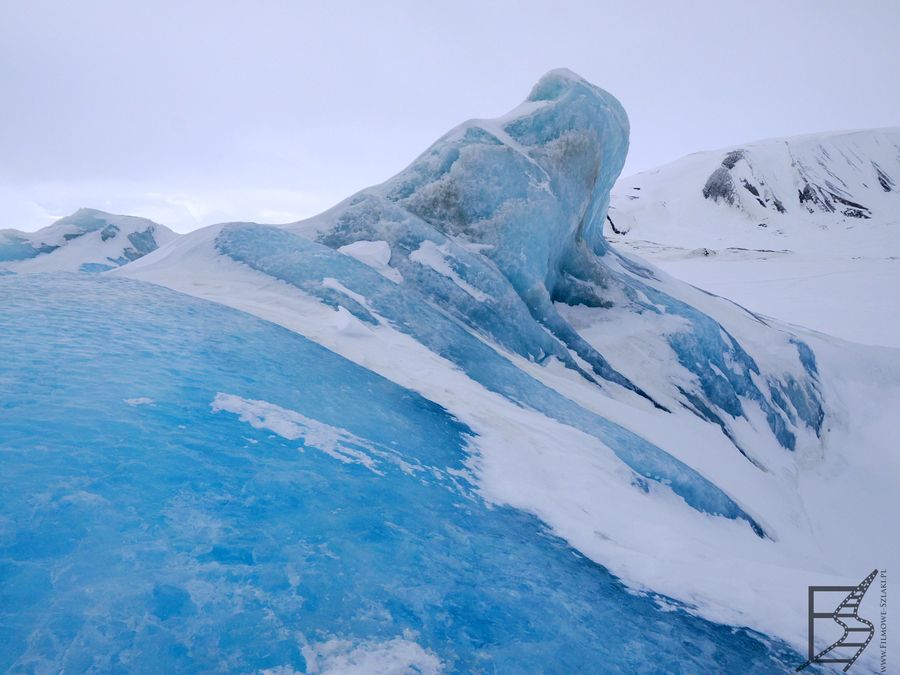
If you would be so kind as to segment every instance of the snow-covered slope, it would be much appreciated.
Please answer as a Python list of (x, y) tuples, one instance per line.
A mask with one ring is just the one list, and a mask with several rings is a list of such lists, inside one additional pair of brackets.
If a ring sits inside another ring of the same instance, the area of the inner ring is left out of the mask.
[(885, 319), (883, 309), (893, 304), (900, 279), (900, 128), (818, 134), (793, 138), (762, 141), (720, 151), (696, 153), (658, 169), (620, 179), (614, 189), (606, 230), (611, 240), (659, 264), (674, 275), (768, 315), (865, 343), (900, 346), (900, 322)]
[[(817, 238), (826, 242), (836, 236), (829, 232), (866, 227), (877, 232), (883, 224), (900, 222), (900, 128), (827, 133), (749, 143), (741, 147), (716, 151), (695, 153), (663, 167), (619, 180), (613, 193), (613, 204), (609, 214), (611, 231), (673, 245), (725, 242), (735, 245), (782, 241), (816, 246), (820, 242), (810, 238), (810, 230), (823, 230), (830, 233)], [(861, 246), (869, 245), (869, 236), (856, 238)]]
[(21, 272), (81, 271), (96, 272), (111, 269), (135, 260), (176, 238), (176, 234), (166, 227), (146, 219), (132, 216), (115, 215), (92, 209), (83, 208), (69, 216), (65, 217), (38, 231), (28, 233), (15, 230), (0, 230), (0, 269)]
[[(607, 243), (603, 233), (610, 190), (624, 162), (628, 139), (627, 119), (616, 99), (566, 70), (544, 76), (524, 103), (501, 119), (469, 121), (446, 134), (397, 177), (351, 197), (319, 217), (284, 227), (234, 223), (200, 229), (111, 274), (148, 281), (248, 312), (299, 333), (447, 409), (474, 432), (469, 465), (485, 499), (534, 513), (574, 547), (636, 588), (660, 592), (709, 619), (756, 629), (805, 648), (805, 586), (854, 581), (874, 565), (900, 560), (897, 542), (879, 536), (868, 514), (897, 508), (891, 487), (900, 471), (887, 445), (887, 421), (865, 403), (875, 388), (884, 406), (899, 403), (900, 365), (895, 351), (862, 349), (790, 329), (688, 285)], [(848, 521), (869, 545), (862, 549), (845, 546)], [(710, 208), (744, 213), (722, 199)], [(835, 504), (835, 490), (854, 498)], [(881, 207), (870, 201), (865, 208), (875, 215)]]

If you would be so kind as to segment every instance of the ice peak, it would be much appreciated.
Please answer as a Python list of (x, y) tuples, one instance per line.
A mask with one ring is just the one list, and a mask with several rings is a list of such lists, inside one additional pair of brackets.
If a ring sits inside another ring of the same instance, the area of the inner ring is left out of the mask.
[(532, 89), (527, 100), (532, 101), (556, 100), (566, 91), (575, 86), (580, 85), (595, 88), (593, 85), (576, 73), (566, 68), (558, 68), (549, 71), (539, 79)]
[(606, 250), (601, 231), (612, 185), (621, 171), (628, 148), (629, 123), (623, 107), (612, 95), (568, 70), (558, 68), (541, 77), (524, 103), (498, 119), (471, 121), (447, 133), (399, 175), (380, 186), (364, 192), (376, 194), (418, 216), (440, 232), (494, 247), (496, 263), (523, 288), (554, 281), (561, 257), (582, 240), (597, 254)]

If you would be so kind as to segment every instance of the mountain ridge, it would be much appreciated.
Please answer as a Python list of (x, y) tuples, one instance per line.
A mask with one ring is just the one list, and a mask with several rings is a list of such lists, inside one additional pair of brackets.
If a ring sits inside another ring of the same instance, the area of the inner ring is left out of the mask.
[(694, 153), (652, 170), (621, 178), (614, 189), (608, 225), (615, 234), (646, 239), (662, 244), (695, 244), (707, 236), (711, 242), (726, 240), (715, 236), (716, 228), (740, 242), (771, 239), (770, 232), (753, 233), (747, 225), (791, 238), (791, 228), (812, 227), (834, 230), (853, 226), (861, 221), (898, 222), (900, 214), (900, 126), (875, 129), (828, 132), (756, 141), (717, 150)]
[(14, 229), (0, 230), (0, 267), (9, 271), (79, 271), (98, 272), (124, 265), (149, 253), (178, 236), (167, 227), (146, 218), (108, 213), (97, 209), (83, 207), (45, 227), (33, 232), (25, 232)]
[(649, 259), (680, 279), (733, 300), (761, 314), (864, 344), (900, 347), (900, 326), (885, 318), (884, 308), (892, 305), (900, 270), (900, 128), (888, 128), (828, 133), (753, 142), (709, 152), (694, 153), (652, 171), (621, 178), (613, 191), (606, 233), (617, 246)]

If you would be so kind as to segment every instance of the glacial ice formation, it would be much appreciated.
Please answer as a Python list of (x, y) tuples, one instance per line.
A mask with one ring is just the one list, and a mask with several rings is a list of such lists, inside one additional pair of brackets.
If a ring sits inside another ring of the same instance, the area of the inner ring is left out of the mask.
[(461, 368), (473, 379), (489, 389), (594, 436), (606, 443), (626, 465), (643, 477), (666, 484), (693, 507), (705, 513), (746, 520), (761, 537), (761, 527), (716, 486), (686, 465), (636, 434), (577, 405), (524, 372), (437, 307), (425, 302), (417, 290), (396, 284), (359, 261), (279, 228), (257, 225), (225, 226), (216, 241), (218, 249), (230, 257), (272, 277), (288, 283), (335, 307), (343, 306), (360, 320), (372, 324), (385, 320)]
[[(612, 186), (622, 168), (628, 145), (628, 120), (617, 99), (568, 71), (556, 70), (544, 75), (523, 104), (500, 119), (468, 121), (446, 134), (401, 173), (383, 184), (360, 192), (324, 214), (288, 228), (335, 250), (362, 241), (384, 241), (391, 247), (389, 265), (400, 274), (402, 287), (411, 287), (473, 331), (485, 335), (505, 349), (540, 363), (553, 356), (590, 380), (631, 390), (662, 408), (670, 407), (645, 393), (646, 386), (623, 375), (558, 312), (557, 303), (623, 309), (645, 315), (676, 315), (684, 320), (685, 328), (668, 336), (669, 346), (680, 364), (695, 377), (694, 386), (677, 388), (675, 401), (719, 426), (731, 438), (730, 421), (744, 416), (744, 400), (759, 404), (770, 428), (784, 448), (794, 449), (797, 429), (820, 430), (823, 414), (814, 368), (800, 367), (799, 354), (790, 373), (762, 373), (756, 361), (719, 322), (675, 297), (676, 289), (653, 283), (654, 273), (611, 251), (602, 233)], [(426, 241), (439, 248), (453, 274), (478, 292), (466, 291), (456, 279), (417, 262), (413, 255)], [(789, 336), (776, 336), (785, 344)]]
[(514, 509), (490, 507), (473, 488), (466, 462), (471, 431), (439, 406), (285, 329), (235, 310), (139, 281), (76, 274), (0, 276), (2, 411), (0, 418), (0, 492), (0, 670), (16, 672), (312, 672), (330, 662), (367, 663), (398, 672), (525, 672), (543, 668), (569, 673), (597, 663), (605, 670), (661, 672), (676, 663), (683, 671), (782, 672), (801, 658), (784, 644), (751, 632), (711, 623), (651, 595), (632, 593), (608, 572), (543, 531), (534, 517)]

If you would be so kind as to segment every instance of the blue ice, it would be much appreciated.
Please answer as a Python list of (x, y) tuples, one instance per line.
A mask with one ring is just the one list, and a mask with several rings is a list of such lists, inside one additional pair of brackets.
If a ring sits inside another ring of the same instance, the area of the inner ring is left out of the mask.
[(746, 520), (758, 535), (763, 536), (760, 526), (720, 489), (688, 466), (643, 438), (618, 425), (583, 408), (533, 378), (468, 331), (456, 320), (429, 304), (415, 288), (396, 284), (361, 262), (279, 228), (260, 225), (231, 225), (223, 228), (215, 243), (222, 253), (259, 271), (293, 285), (335, 307), (342, 305), (360, 319), (370, 323), (378, 321), (371, 312), (351, 296), (322, 283), (325, 278), (334, 279), (355, 295), (363, 295), (372, 309), (399, 329), (458, 366), (472, 378), (490, 390), (594, 436), (604, 442), (628, 466), (643, 477), (666, 484), (689, 504), (702, 512)]
[[(406, 637), (438, 657), (448, 672), (782, 673), (802, 659), (783, 645), (759, 635), (706, 622), (679, 609), (662, 611), (652, 596), (629, 593), (615, 578), (546, 532), (535, 518), (508, 508), (489, 508), (452, 470), (463, 470), (470, 430), (436, 405), (282, 328), (230, 309), (139, 282), (88, 275), (19, 275), (0, 277), (0, 492), (0, 670), (18, 672), (250, 672), (279, 667), (308, 670), (302, 647), (336, 638), (360, 643)], [(396, 464), (382, 462), (380, 475), (250, 424), (230, 412), (213, 412), (211, 404), (220, 392), (272, 404), (353, 435), (366, 445), (430, 470), (409, 473)], [(485, 358), (484, 371), (503, 368), (493, 357)]]

